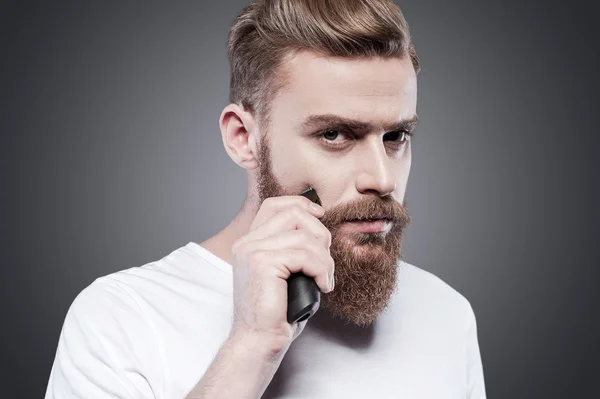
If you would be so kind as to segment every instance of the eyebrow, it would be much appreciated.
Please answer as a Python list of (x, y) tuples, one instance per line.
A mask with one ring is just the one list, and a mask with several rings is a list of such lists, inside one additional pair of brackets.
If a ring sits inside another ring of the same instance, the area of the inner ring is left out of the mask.
[[(367, 133), (367, 132), (376, 130), (381, 126), (371, 123), (361, 121), (332, 114), (324, 114), (322, 115), (309, 115), (302, 123), (302, 128), (305, 129), (326, 128), (347, 129), (357, 132)], [(393, 132), (403, 130), (410, 132), (415, 129), (419, 119), (416, 113), (413, 117), (395, 122), (382, 125), (386, 132)]]

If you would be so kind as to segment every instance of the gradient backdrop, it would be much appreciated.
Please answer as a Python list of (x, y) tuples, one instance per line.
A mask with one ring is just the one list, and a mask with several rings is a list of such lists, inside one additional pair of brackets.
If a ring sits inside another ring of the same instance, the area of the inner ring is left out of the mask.
[[(225, 46), (228, 28), (245, 1), (196, 1), (144, 4), (140, 2), (0, 2), (2, 182), (1, 212), (3, 259), (2, 288), (2, 361), (0, 397), (40, 398), (44, 393), (65, 314), (76, 295), (97, 277), (156, 260), (190, 241), (200, 242), (221, 229), (236, 214), (245, 193), (245, 173), (228, 158), (222, 146), (217, 120), (228, 95), (228, 69)], [(593, 362), (599, 356), (599, 210), (599, 104), (598, 7), (590, 2), (400, 0), (424, 67), (419, 79), (419, 114), (422, 119), (413, 146), (413, 166), (407, 200), (413, 219), (406, 241), (404, 259), (441, 277), (470, 300), (478, 319), (480, 343), (489, 398), (600, 398)]]

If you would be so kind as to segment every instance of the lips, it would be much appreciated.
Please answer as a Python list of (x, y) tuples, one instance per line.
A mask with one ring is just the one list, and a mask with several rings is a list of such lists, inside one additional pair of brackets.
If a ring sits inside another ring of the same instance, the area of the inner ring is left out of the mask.
[(384, 216), (377, 216), (369, 218), (352, 219), (348, 219), (347, 222), (371, 222), (378, 221), (382, 220), (386, 222), (389, 222), (391, 219)]
[(343, 228), (353, 232), (368, 233), (373, 233), (384, 232), (388, 231), (391, 225), (390, 220), (386, 218), (380, 218), (378, 219), (357, 219), (349, 220), (343, 224)]

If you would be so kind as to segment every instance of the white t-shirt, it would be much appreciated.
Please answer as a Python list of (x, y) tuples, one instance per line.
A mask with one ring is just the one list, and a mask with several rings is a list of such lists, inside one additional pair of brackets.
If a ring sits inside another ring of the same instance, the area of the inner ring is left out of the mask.
[[(196, 243), (191, 242), (158, 261), (99, 278), (81, 292), (70, 307), (63, 326), (45, 397), (51, 398), (183, 398), (198, 382), (230, 332), (232, 316), (232, 266)], [(401, 261), (399, 272), (398, 288), (390, 305), (371, 328), (359, 328), (329, 317), (326, 310), (319, 310), (308, 322), (303, 332), (292, 344), (263, 398), (324, 398), (485, 399), (484, 382), (474, 314), (468, 301), (444, 282), (430, 273)]]

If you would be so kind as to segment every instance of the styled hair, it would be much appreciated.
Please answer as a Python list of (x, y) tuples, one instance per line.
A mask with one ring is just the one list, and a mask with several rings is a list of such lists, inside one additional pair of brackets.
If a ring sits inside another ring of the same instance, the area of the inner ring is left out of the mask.
[(410, 57), (416, 73), (420, 72), (420, 63), (411, 39), (408, 25), (399, 7), (391, 0), (254, 0), (240, 12), (230, 30), (228, 40), (228, 54), (231, 72), (230, 81), (230, 102), (240, 104), (264, 121), (268, 120), (270, 101), (286, 83), (286, 73), (280, 68), (286, 59), (301, 51), (309, 51), (324, 56), (341, 57), (353, 59), (373, 57)]

